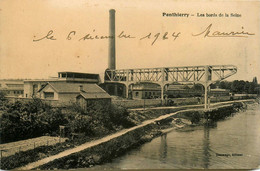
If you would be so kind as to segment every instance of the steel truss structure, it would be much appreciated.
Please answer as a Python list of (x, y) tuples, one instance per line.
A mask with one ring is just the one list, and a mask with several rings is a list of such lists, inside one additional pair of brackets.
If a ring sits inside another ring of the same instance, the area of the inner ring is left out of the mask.
[(126, 96), (128, 96), (129, 85), (138, 83), (147, 82), (158, 84), (161, 86), (161, 97), (163, 101), (164, 87), (177, 82), (186, 84), (189, 83), (198, 84), (202, 84), (205, 88), (205, 105), (209, 86), (211, 84), (225, 79), (233, 75), (237, 72), (237, 67), (233, 65), (209, 65), (205, 66), (191, 66), (173, 67), (151, 68), (127, 69), (105, 70), (105, 83), (120, 83), (126, 85)]

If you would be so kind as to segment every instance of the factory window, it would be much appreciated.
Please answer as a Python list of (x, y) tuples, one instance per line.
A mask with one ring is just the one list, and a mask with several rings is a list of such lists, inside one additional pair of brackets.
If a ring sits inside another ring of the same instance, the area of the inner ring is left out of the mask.
[(147, 92), (145, 92), (145, 97), (147, 97)]
[(136, 92), (136, 97), (138, 97), (139, 96), (139, 92)]
[(53, 99), (54, 97), (54, 92), (44, 92), (44, 98), (47, 99)]
[(73, 78), (75, 76), (73, 74), (69, 73), (67, 75), (68, 78)]
[(5, 84), (9, 87), (23, 87), (23, 84)]

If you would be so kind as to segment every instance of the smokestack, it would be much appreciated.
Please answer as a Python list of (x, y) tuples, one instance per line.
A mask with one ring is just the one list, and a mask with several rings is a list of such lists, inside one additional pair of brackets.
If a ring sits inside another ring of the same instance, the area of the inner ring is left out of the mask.
[(115, 11), (114, 9), (110, 9), (109, 12), (109, 36), (113, 37), (109, 39), (109, 54), (108, 65), (108, 69), (116, 69), (116, 65), (115, 52)]
[(83, 85), (79, 85), (79, 89), (78, 89), (81, 93), (83, 90)]

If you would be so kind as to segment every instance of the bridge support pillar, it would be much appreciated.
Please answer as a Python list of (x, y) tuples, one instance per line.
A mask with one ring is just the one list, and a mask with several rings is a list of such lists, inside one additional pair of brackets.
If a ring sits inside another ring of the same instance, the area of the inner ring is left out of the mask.
[(164, 92), (165, 84), (161, 84), (161, 96), (162, 106), (164, 103)]
[(164, 98), (164, 86), (161, 86), (161, 99), (163, 102)]
[(126, 93), (125, 91), (126, 95), (125, 97), (128, 99), (129, 97), (129, 84), (125, 84), (126, 88), (125, 87)]
[(114, 95), (117, 96), (118, 96), (118, 86), (119, 85), (115, 84), (114, 89)]
[(209, 92), (209, 84), (208, 86), (206, 82), (204, 85), (204, 91), (205, 89), (204, 96), (204, 109), (206, 110), (210, 108), (210, 100), (208, 92)]
[(210, 99), (208, 94), (210, 87), (212, 76), (211, 70), (209, 70), (209, 66), (205, 66), (205, 81), (203, 85), (204, 87), (205, 92), (204, 95), (204, 109), (206, 110), (210, 108)]

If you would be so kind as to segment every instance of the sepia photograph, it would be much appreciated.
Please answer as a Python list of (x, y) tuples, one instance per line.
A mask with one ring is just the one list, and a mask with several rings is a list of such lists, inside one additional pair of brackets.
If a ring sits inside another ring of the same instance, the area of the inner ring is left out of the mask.
[(0, 0), (0, 170), (97, 170), (204, 169), (231, 169), (260, 170), (260, 12), (260, 1), (256, 0), (159, 0), (98, 0)]

